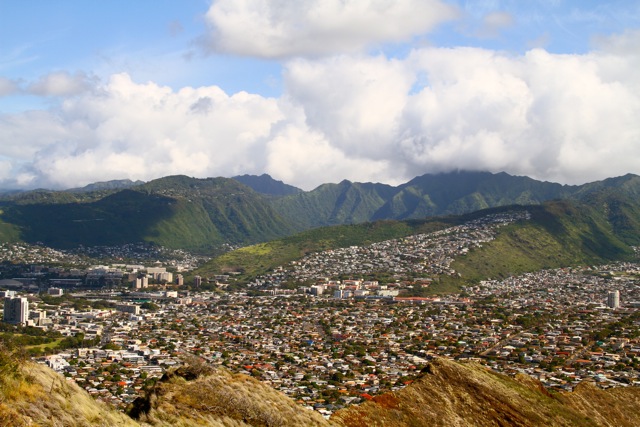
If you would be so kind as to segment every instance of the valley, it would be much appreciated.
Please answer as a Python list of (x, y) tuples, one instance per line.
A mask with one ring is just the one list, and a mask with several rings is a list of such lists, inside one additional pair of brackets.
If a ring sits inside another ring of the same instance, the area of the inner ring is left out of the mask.
[[(131, 414), (150, 391), (164, 389), (166, 376), (195, 360), (221, 372), (249, 377), (305, 408), (332, 420), (344, 420), (348, 411), (410, 388), (423, 380), (433, 363), (444, 360), (476, 364), (514, 378), (525, 375), (549, 393), (568, 393), (587, 381), (600, 389), (640, 387), (640, 266), (637, 251), (637, 204), (625, 192), (599, 188), (584, 199), (553, 200), (531, 205), (499, 206), (464, 214), (400, 220), (395, 219), (310, 229), (290, 236), (239, 248), (230, 240), (208, 254), (144, 242), (56, 249), (24, 242), (4, 242), (1, 248), (0, 284), (8, 296), (27, 298), (30, 318), (23, 326), (3, 324), (2, 344), (11, 348), (23, 346), (34, 361), (47, 365), (100, 401)], [(213, 191), (189, 187), (195, 181), (177, 178), (171, 188), (152, 189), (154, 201), (164, 197), (190, 202), (183, 195)], [(303, 193), (290, 190), (290, 195), (269, 197), (296, 197)]]

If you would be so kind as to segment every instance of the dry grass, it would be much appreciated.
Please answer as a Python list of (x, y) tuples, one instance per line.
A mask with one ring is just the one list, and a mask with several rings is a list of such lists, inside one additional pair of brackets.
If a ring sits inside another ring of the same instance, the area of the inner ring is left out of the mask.
[(640, 425), (640, 389), (618, 389), (605, 391), (586, 385), (572, 393), (550, 394), (536, 381), (529, 378), (513, 379), (490, 371), (477, 364), (461, 364), (440, 359), (429, 365), (429, 372), (409, 387), (391, 394), (387, 399), (378, 399), (344, 409), (334, 414), (330, 421), (343, 426), (355, 427), (384, 426), (524, 426), (605, 426), (628, 427)]
[(18, 366), (14, 375), (3, 375), (0, 393), (0, 425), (10, 427), (16, 426), (69, 427), (79, 426), (85, 427), (140, 426), (128, 417), (91, 398), (85, 391), (48, 368), (44, 366), (27, 362)]
[(239, 426), (326, 426), (330, 424), (318, 413), (301, 407), (292, 400), (280, 393), (252, 378), (244, 375), (233, 375), (224, 370), (219, 370), (191, 381), (187, 381), (178, 376), (172, 376), (169, 380), (161, 382), (150, 397), (152, 410), (140, 418), (141, 422), (155, 426), (185, 426), (189, 425), (234, 427)]
[(316, 412), (298, 406), (293, 400), (252, 378), (196, 364), (177, 370), (158, 383), (139, 408), (145, 408), (138, 422), (94, 400), (83, 390), (46, 367), (30, 363), (17, 364), (17, 359), (0, 354), (0, 426), (63, 427), (121, 426), (174, 427), (209, 426), (213, 427), (276, 426), (323, 426), (336, 425), (354, 427), (393, 426), (465, 426), (595, 426), (628, 427), (640, 425), (640, 388), (602, 390), (587, 382), (581, 385), (572, 393), (549, 394), (537, 381), (523, 375), (514, 379), (490, 371), (481, 365), (456, 363), (440, 359), (430, 364), (425, 375), (405, 389), (375, 398), (358, 406), (352, 406), (336, 413), (329, 422)]

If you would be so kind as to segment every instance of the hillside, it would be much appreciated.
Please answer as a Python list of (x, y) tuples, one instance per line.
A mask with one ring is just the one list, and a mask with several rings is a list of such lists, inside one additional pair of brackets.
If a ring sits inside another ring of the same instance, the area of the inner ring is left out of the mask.
[(572, 392), (562, 393), (548, 393), (539, 382), (521, 374), (514, 379), (495, 373), (480, 365), (457, 363), (443, 359), (437, 359), (426, 367), (424, 375), (405, 389), (377, 397), (360, 405), (348, 407), (334, 414), (330, 421), (342, 426), (353, 427), (384, 426), (394, 427), (445, 426), (613, 426), (621, 427), (636, 426), (640, 421), (640, 388), (618, 388), (604, 391), (589, 383), (583, 383)]
[(251, 188), (255, 191), (262, 194), (274, 196), (283, 196), (301, 193), (303, 190), (293, 186), (286, 184), (281, 181), (273, 179), (269, 174), (263, 174), (259, 176), (253, 175), (246, 175), (236, 176), (231, 178)]
[[(463, 281), (502, 277), (544, 269), (576, 265), (600, 264), (615, 260), (623, 260), (633, 258), (633, 249), (627, 244), (640, 236), (640, 227), (638, 223), (631, 223), (623, 230), (615, 226), (606, 213), (611, 211), (606, 204), (596, 205), (566, 201), (553, 201), (525, 208), (531, 213), (531, 220), (504, 227), (495, 240), (453, 262), (453, 268), (461, 274)], [(634, 204), (634, 216), (624, 216), (626, 222), (636, 218), (637, 204)]]
[(292, 236), (241, 248), (215, 258), (197, 270), (196, 274), (206, 277), (223, 272), (235, 271), (243, 273), (239, 276), (239, 280), (248, 280), (258, 275), (264, 274), (268, 271), (276, 267), (298, 259), (309, 253), (355, 245), (365, 245), (376, 242), (404, 237), (409, 235), (433, 231), (459, 223), (462, 218), (452, 217), (450, 218), (435, 218), (411, 221), (380, 221), (369, 223), (317, 228), (299, 233)]
[(0, 239), (7, 241), (41, 242), (55, 248), (147, 242), (175, 248), (204, 252), (209, 252), (225, 244), (244, 245), (267, 241), (322, 226), (365, 223), (381, 220), (404, 220), (446, 215), (458, 215), (488, 208), (517, 204), (538, 205), (554, 198), (594, 204), (601, 203), (609, 207), (605, 215), (618, 235), (628, 234), (627, 244), (639, 244), (640, 237), (632, 232), (639, 227), (640, 217), (636, 202), (640, 191), (640, 176), (629, 175), (578, 186), (570, 186), (538, 181), (529, 178), (483, 172), (454, 172), (443, 174), (421, 176), (397, 187), (375, 183), (356, 183), (345, 181), (338, 184), (326, 184), (306, 193), (266, 175), (202, 179), (179, 176), (166, 177), (143, 184), (124, 180), (93, 184), (81, 189), (62, 191), (37, 190), (0, 196)]
[(589, 383), (582, 383), (572, 392), (549, 392), (537, 381), (520, 373), (515, 379), (496, 373), (478, 364), (437, 359), (425, 367), (422, 376), (402, 390), (374, 397), (369, 401), (340, 410), (327, 421), (318, 413), (299, 405), (289, 398), (248, 376), (196, 365), (184, 367), (167, 375), (148, 392), (146, 397), (136, 400), (130, 410), (131, 418), (95, 401), (83, 390), (46, 367), (28, 362), (19, 364), (2, 352), (0, 367), (0, 424), (8, 426), (46, 425), (53, 426), (141, 426), (154, 427), (177, 426), (328, 426), (357, 427), (380, 426), (547, 426), (636, 426), (640, 421), (640, 388), (633, 387), (602, 390)]
[(197, 363), (177, 370), (164, 377), (146, 396), (135, 401), (130, 412), (131, 416), (139, 420), (141, 424), (160, 427), (200, 425), (205, 426), (326, 426), (330, 425), (319, 413), (301, 406), (288, 397), (251, 377), (240, 374), (232, 374), (225, 370), (215, 370), (201, 364)]
[[(55, 202), (43, 202), (44, 193), (25, 195), (13, 202), (5, 202), (0, 215), (0, 232), (14, 239), (19, 232), (20, 239), (31, 243), (40, 242), (55, 248), (69, 248), (81, 245), (117, 245), (135, 242), (149, 242), (172, 248), (203, 250), (225, 243), (249, 243), (267, 240), (289, 234), (291, 229), (266, 203), (257, 193), (233, 180), (221, 178), (202, 180), (179, 176), (164, 178), (128, 189), (110, 192), (106, 196), (93, 200), (90, 193), (56, 193), (51, 196)], [(75, 194), (89, 194), (90, 201), (66, 200)]]
[(96, 401), (84, 390), (43, 365), (21, 361), (3, 349), (0, 353), (0, 425), (16, 427), (29, 426), (50, 426), (55, 427), (78, 426), (98, 426), (102, 427), (121, 426), (136, 426), (140, 425), (123, 414), (116, 411), (106, 405)]
[(495, 240), (469, 252), (466, 256), (458, 258), (452, 266), (462, 277), (443, 276), (435, 290), (455, 289), (466, 282), (506, 276), (543, 269), (577, 265), (605, 263), (610, 261), (629, 259), (634, 256), (631, 246), (640, 238), (640, 204), (618, 194), (594, 193), (590, 203), (571, 201), (549, 201), (540, 205), (491, 208), (464, 215), (435, 217), (418, 220), (392, 221), (380, 221), (371, 223), (317, 228), (285, 238), (242, 248), (215, 258), (196, 272), (205, 277), (222, 272), (237, 271), (244, 273), (238, 279), (246, 280), (298, 259), (309, 253), (355, 245), (364, 246), (376, 242), (404, 237), (412, 234), (425, 233), (463, 223), (495, 212), (527, 210), (532, 219), (515, 223), (500, 229)]

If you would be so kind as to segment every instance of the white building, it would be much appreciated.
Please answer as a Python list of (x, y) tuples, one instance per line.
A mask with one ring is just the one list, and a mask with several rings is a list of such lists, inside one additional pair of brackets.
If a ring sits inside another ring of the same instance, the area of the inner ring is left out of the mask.
[(137, 278), (135, 280), (135, 289), (139, 289), (148, 288), (148, 279), (145, 275), (145, 277)]
[(48, 295), (53, 296), (62, 296), (63, 294), (63, 289), (59, 288), (49, 288), (48, 291)]
[(608, 308), (616, 309), (620, 307), (620, 299), (619, 290), (614, 290), (616, 291), (612, 291), (608, 292), (607, 303)]

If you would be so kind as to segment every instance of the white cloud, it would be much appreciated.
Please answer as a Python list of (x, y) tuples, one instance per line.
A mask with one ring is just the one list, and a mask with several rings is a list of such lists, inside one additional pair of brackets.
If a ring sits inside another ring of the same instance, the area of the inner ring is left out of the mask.
[(415, 76), (402, 61), (388, 60), (382, 56), (372, 57), (361, 57), (341, 56), (316, 61), (298, 60), (288, 63), (285, 73), (285, 83), (288, 96), (304, 110), (307, 124), (312, 128), (320, 130), (333, 145), (339, 146), (344, 153), (350, 156), (377, 159), (386, 158), (388, 145), (398, 133), (397, 120), (403, 108)]
[(280, 0), (216, 0), (205, 16), (211, 31), (205, 42), (208, 49), (220, 52), (268, 58), (327, 55), (359, 51), (374, 44), (406, 41), (430, 31), (438, 24), (456, 17), (457, 10), (439, 0), (300, 0), (296, 1)]
[(500, 171), (566, 183), (580, 183), (631, 172), (640, 174), (640, 74), (640, 52), (631, 48), (640, 44), (640, 33), (631, 32), (598, 42), (598, 50), (582, 55), (557, 55), (538, 48), (517, 56), (478, 48), (419, 48), (403, 59), (362, 55), (290, 60), (283, 75), (285, 93), (279, 100), (241, 92), (231, 96), (215, 86), (175, 90), (152, 83), (136, 83), (126, 74), (115, 74), (108, 80), (47, 110), (0, 115), (0, 159), (11, 159), (12, 168), (0, 177), (0, 187), (24, 185), (75, 187), (95, 181), (122, 178), (146, 180), (177, 173), (201, 177), (267, 172), (276, 178), (308, 190), (324, 182), (337, 182), (343, 179), (397, 183), (425, 173), (461, 169)]
[(312, 131), (304, 126), (289, 125), (282, 129), (274, 138), (269, 141), (266, 171), (271, 175), (285, 182), (292, 182), (301, 188), (311, 189), (322, 183), (337, 182), (346, 179), (354, 181), (382, 181), (389, 182), (393, 180), (393, 172), (388, 170), (388, 163), (383, 160), (378, 160), (365, 157), (348, 156), (341, 148), (330, 143), (321, 133)]
[[(407, 178), (424, 173), (460, 169), (503, 171), (567, 183), (580, 183), (631, 172), (640, 173), (640, 144), (640, 125), (636, 119), (640, 113), (640, 95), (636, 63), (639, 55), (626, 49), (634, 43), (616, 38), (599, 51), (583, 55), (554, 55), (538, 48), (520, 56), (474, 48), (429, 48), (416, 50), (406, 59), (401, 61), (382, 57), (339, 57), (319, 61), (301, 60), (291, 62), (284, 76), (290, 102), (303, 110), (310, 130), (322, 136), (330, 146), (352, 158), (363, 158), (384, 163), (383, 171), (394, 170), (397, 177)], [(628, 34), (637, 43), (640, 39), (637, 34)]]
[(96, 84), (96, 79), (89, 76), (81, 72), (73, 74), (65, 71), (53, 72), (42, 77), (37, 81), (28, 86), (27, 90), (33, 94), (41, 96), (71, 96), (80, 94), (92, 88)]
[(506, 12), (493, 12), (488, 14), (483, 18), (482, 22), (482, 26), (478, 32), (477, 35), (481, 37), (489, 37), (487, 38), (497, 37), (502, 30), (509, 27), (513, 25), (514, 19), (512, 15)]
[[(0, 147), (0, 155), (30, 157), (29, 170), (36, 175), (35, 181), (40, 185), (70, 187), (80, 186), (93, 181), (129, 177), (133, 179), (149, 179), (167, 175), (183, 173), (196, 176), (232, 175), (247, 170), (264, 170), (263, 146), (257, 143), (269, 134), (272, 125), (282, 119), (276, 100), (240, 92), (230, 97), (217, 87), (184, 88), (176, 92), (153, 83), (139, 84), (132, 82), (127, 74), (113, 75), (109, 82), (93, 91), (68, 99), (58, 109), (43, 113), (34, 121), (33, 113), (11, 116), (0, 122), (0, 135), (6, 141), (16, 141)], [(207, 98), (209, 108), (194, 111), (194, 106), (200, 105)], [(20, 152), (24, 144), (30, 149)]]
[(17, 83), (13, 80), (6, 78), (0, 76), (0, 97), (14, 94), (19, 92), (19, 87)]

